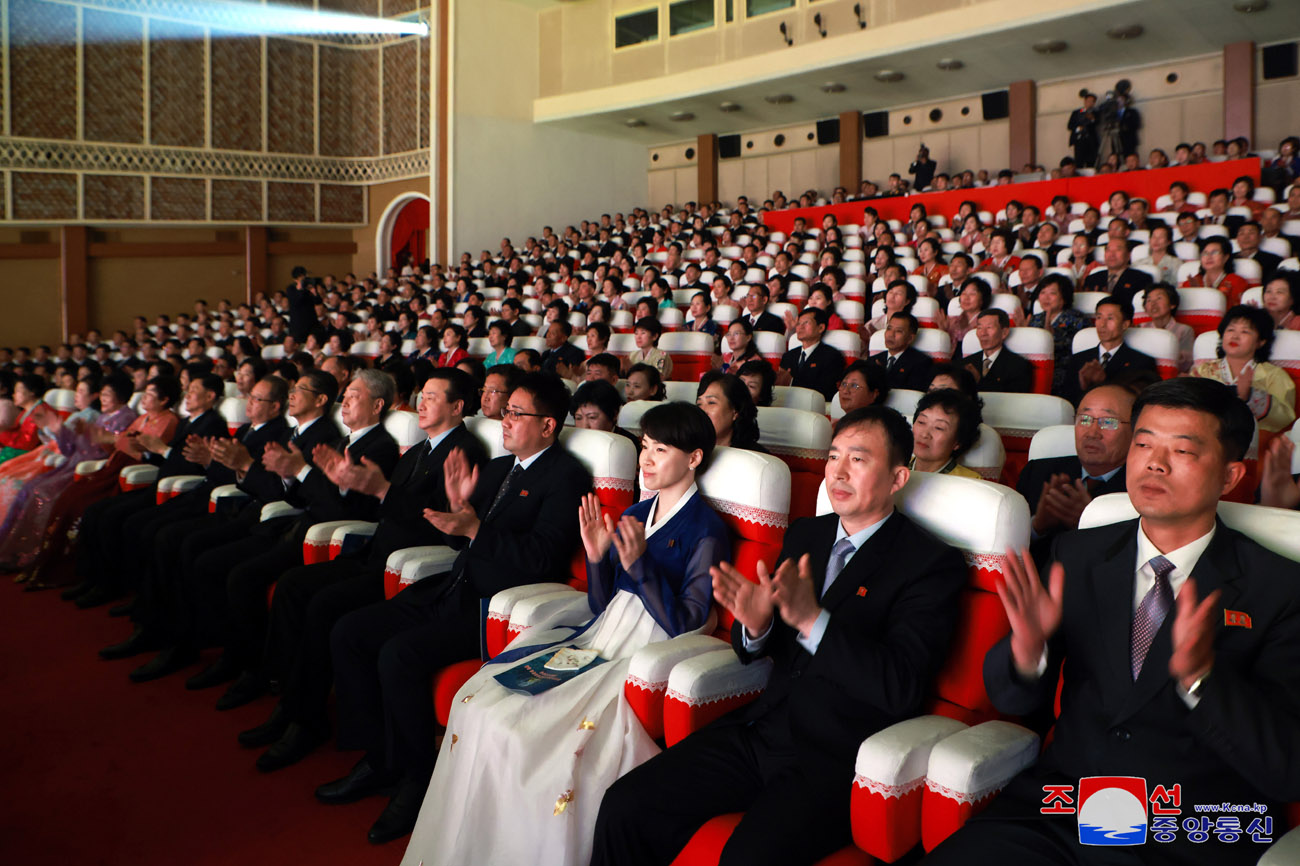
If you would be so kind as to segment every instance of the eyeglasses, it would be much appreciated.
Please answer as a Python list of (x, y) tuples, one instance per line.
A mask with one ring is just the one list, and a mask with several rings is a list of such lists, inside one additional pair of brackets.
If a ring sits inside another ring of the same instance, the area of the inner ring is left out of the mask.
[(549, 417), (541, 413), (534, 413), (519, 411), (519, 410), (507, 407), (503, 412), (503, 418), (507, 418), (514, 421), (524, 417)]
[(1080, 414), (1075, 417), (1075, 425), (1090, 429), (1095, 423), (1102, 431), (1117, 431), (1121, 425), (1131, 423), (1112, 417), (1096, 417), (1086, 414)]
[(843, 381), (838, 385), (838, 390), (843, 391), (856, 391), (861, 390), (865, 387), (862, 384), (854, 382)]
[(511, 393), (509, 391), (502, 389), (498, 389), (484, 388), (480, 389), (480, 393), (491, 395), (495, 395)]
[(312, 389), (301, 386), (294, 386), (290, 391), (311, 395), (318, 395), (323, 393)]
[(269, 398), (261, 397), (254, 395), (250, 394), (248, 399), (251, 401), (255, 401), (261, 403), (270, 403), (277, 402), (276, 400)]

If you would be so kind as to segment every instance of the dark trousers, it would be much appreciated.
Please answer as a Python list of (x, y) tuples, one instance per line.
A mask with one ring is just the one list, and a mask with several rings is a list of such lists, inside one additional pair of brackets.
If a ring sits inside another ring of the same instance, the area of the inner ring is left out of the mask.
[(83, 515), (77, 543), (77, 572), (82, 579), (91, 581), (110, 590), (122, 590), (131, 585), (129, 569), (124, 567), (123, 558), (125, 554), (121, 541), (124, 524), (129, 517), (155, 506), (155, 489), (151, 488), (126, 492), (90, 505)]
[(592, 866), (668, 866), (702, 824), (719, 815), (741, 811), (746, 813), (721, 852), (719, 866), (794, 866), (811, 863), (851, 843), (849, 808), (853, 771), (851, 760), (840, 763), (793, 753), (788, 747), (788, 736), (765, 729), (761, 722), (752, 726), (724, 723), (704, 728), (620, 778), (604, 795), (596, 825)]
[(373, 766), (383, 766), (412, 780), (430, 776), (436, 758), (435, 737), (437, 724), (432, 692), (432, 678), (443, 666), (478, 657), (480, 603), (473, 591), (463, 587), (447, 592), (443, 576), (430, 576), (392, 598), (352, 612), (338, 621), (329, 640), (334, 663), (340, 749), (366, 749)]
[(330, 632), (344, 614), (383, 600), (383, 572), (366, 569), (354, 559), (337, 559), (333, 561), (291, 569), (278, 581), (272, 607), (267, 662), (273, 676), (280, 678), (282, 683), (282, 705), (289, 720), (322, 730), (328, 726), (328, 699), (333, 680), (330, 650)]
[(166, 530), (183, 526), (206, 513), (206, 494), (195, 495), (191, 492), (133, 514), (124, 521), (119, 542), (125, 555), (130, 555), (134, 562), (134, 574), (139, 592), (131, 617), (137, 624), (166, 634), (169, 641), (176, 641), (189, 633), (189, 615), (176, 591), (179, 577), (176, 565), (159, 544), (160, 534)]

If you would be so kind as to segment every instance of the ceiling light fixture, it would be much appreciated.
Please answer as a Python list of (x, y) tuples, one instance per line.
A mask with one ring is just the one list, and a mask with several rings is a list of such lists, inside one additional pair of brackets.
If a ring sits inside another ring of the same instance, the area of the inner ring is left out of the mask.
[(782, 105), (789, 104), (795, 101), (793, 95), (786, 93), (780, 93), (766, 96), (763, 99), (770, 104), (777, 105)]
[(829, 94), (833, 94), (845, 92), (847, 88), (843, 83), (837, 82), (826, 82), (821, 87), (822, 92)]
[(741, 110), (741, 106), (737, 103), (729, 101), (725, 101), (719, 104), (719, 110), (725, 113), (731, 113)]
[(952, 58), (944, 58), (937, 61), (936, 65), (940, 70), (947, 71), (955, 71), (964, 68), (964, 62), (958, 59)]
[(1046, 55), (1060, 53), (1064, 51), (1068, 48), (1068, 43), (1062, 40), (1056, 39), (1046, 39), (1033, 43), (1032, 47), (1035, 52)]
[(1112, 27), (1106, 31), (1106, 35), (1110, 38), (1116, 40), (1127, 40), (1139, 37), (1144, 33), (1144, 27), (1139, 24), (1131, 24)]
[(1248, 14), (1262, 11), (1270, 6), (1269, 0), (1237, 0), (1233, 5), (1234, 10), (1239, 12)]
[(671, 121), (678, 122), (683, 122), (690, 121), (695, 119), (695, 113), (688, 111), (678, 111), (673, 113), (669, 116)]
[(624, 121), (624, 125), (629, 128), (641, 128), (646, 126), (647, 124), (645, 120), (640, 118), (629, 118)]
[(876, 72), (873, 76), (877, 81), (884, 83), (895, 83), (904, 79), (905, 75), (900, 71), (889, 69), (884, 69)]

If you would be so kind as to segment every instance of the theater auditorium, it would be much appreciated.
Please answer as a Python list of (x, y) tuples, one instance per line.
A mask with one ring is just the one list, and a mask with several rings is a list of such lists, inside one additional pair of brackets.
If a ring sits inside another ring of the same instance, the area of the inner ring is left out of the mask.
[(654, 866), (1300, 865), (1300, 91), (1300, 7), (1291, 0), (431, 0), (0, 0), (0, 694), (0, 858), (9, 863)]

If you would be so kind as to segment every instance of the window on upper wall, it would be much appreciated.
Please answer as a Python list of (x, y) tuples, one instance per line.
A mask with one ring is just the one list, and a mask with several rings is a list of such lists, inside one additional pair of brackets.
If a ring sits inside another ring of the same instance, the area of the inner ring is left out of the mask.
[(746, 17), (750, 18), (768, 13), (791, 8), (795, 6), (795, 0), (746, 0)]
[(659, 36), (659, 8), (654, 8), (615, 17), (615, 49), (656, 41)]
[(725, 5), (725, 20), (729, 23), (734, 21), (734, 0), (726, 0)]
[(669, 5), (669, 28), (670, 36), (682, 35), (712, 27), (714, 23), (714, 0), (676, 0)]

